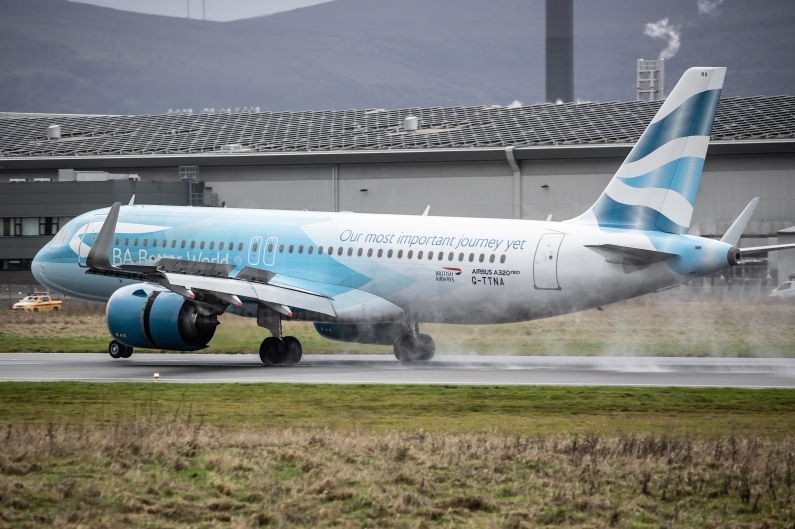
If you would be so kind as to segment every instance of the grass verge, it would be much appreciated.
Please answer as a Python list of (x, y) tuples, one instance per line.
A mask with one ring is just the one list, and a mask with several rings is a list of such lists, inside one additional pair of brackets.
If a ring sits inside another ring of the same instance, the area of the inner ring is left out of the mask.
[(777, 438), (795, 434), (795, 391), (774, 389), (762, 390), (665, 388), (408, 386), (374, 385), (228, 384), (177, 385), (158, 383), (101, 384), (66, 382), (44, 383), (0, 382), (0, 422), (24, 424), (90, 424), (104, 427), (116, 424), (120, 418), (175, 419), (229, 429), (300, 428), (314, 430), (355, 431), (373, 433), (427, 431), (459, 434), (497, 432), (512, 435), (600, 434), (680, 435), (706, 439), (729, 434)]

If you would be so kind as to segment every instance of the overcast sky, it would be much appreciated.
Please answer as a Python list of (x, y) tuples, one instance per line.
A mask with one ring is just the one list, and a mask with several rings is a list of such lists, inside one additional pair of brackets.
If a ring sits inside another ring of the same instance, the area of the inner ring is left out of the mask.
[(202, 19), (203, 2), (207, 20), (222, 21), (229, 21), (266, 15), (327, 2), (332, 0), (70, 0), (78, 2), (128, 11), (143, 13), (186, 18), (189, 10), (191, 18)]

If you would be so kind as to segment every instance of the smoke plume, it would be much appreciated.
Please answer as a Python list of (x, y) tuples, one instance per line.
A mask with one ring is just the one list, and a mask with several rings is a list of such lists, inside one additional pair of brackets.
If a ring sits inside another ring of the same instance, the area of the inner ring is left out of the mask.
[(723, 0), (697, 0), (697, 4), (700, 15), (713, 15), (717, 13), (718, 6), (723, 3)]
[(665, 59), (669, 59), (675, 56), (680, 47), (680, 25), (670, 24), (668, 18), (664, 18), (655, 23), (647, 23), (643, 33), (655, 39), (665, 39), (668, 43), (667, 47), (660, 52), (659, 57)]

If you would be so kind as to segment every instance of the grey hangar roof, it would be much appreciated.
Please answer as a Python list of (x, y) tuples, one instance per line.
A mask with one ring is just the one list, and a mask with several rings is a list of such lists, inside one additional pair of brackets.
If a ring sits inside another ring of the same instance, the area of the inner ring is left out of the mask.
[[(652, 119), (662, 102), (630, 102), (547, 104), (518, 107), (450, 107), (325, 111), (213, 113), (124, 116), (53, 116), (0, 118), (0, 169), (43, 167), (64, 167), (64, 160), (71, 160), (74, 167), (163, 165), (166, 158), (170, 165), (254, 165), (262, 163), (328, 163), (347, 161), (475, 160), (492, 158), (486, 153), (514, 146), (517, 159), (614, 156), (627, 152)], [(720, 101), (713, 130), (710, 153), (795, 153), (795, 96), (728, 98)], [(415, 132), (404, 131), (403, 120), (408, 116), (418, 117), (419, 129)], [(47, 139), (47, 126), (60, 124), (61, 139)], [(229, 144), (241, 144), (242, 152), (226, 153), (221, 150)], [(504, 153), (494, 153), (494, 158), (504, 159)]]

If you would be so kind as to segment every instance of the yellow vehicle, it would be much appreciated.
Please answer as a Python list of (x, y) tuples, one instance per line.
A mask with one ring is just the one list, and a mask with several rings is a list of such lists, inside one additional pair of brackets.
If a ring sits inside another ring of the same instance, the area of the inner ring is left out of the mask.
[(32, 295), (27, 296), (18, 302), (14, 304), (12, 310), (15, 312), (35, 312), (58, 311), (62, 309), (62, 301), (52, 299), (49, 293), (35, 293)]

